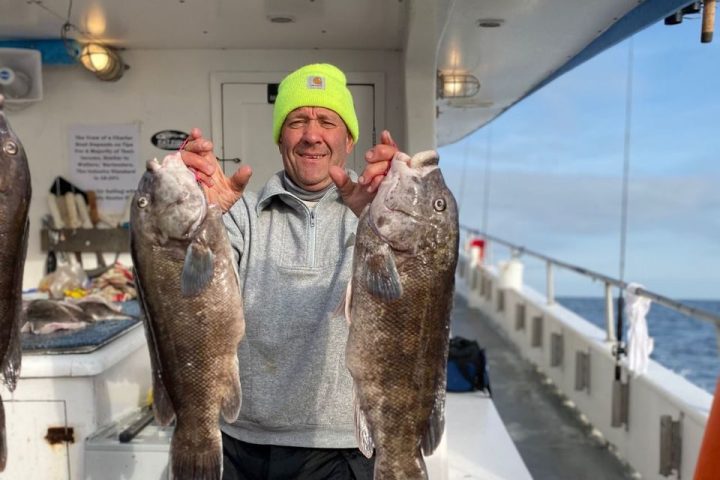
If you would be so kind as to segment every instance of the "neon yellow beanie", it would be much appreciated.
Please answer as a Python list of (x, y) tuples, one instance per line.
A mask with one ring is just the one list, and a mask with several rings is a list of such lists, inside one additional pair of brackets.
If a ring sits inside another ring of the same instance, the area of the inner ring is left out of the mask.
[(311, 64), (303, 67), (291, 73), (280, 83), (274, 107), (273, 122), (273, 137), (278, 144), (282, 126), (288, 114), (299, 107), (323, 107), (334, 111), (342, 118), (356, 143), (359, 135), (359, 127), (351, 93), (347, 87), (345, 74), (336, 67), (330, 64)]

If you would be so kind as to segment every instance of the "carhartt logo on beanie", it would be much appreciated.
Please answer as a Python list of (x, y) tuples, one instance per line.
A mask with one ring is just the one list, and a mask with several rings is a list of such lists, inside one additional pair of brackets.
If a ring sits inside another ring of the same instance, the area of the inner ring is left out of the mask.
[(352, 96), (347, 86), (346, 78), (343, 72), (333, 65), (327, 64), (311, 64), (303, 67), (291, 73), (280, 83), (274, 107), (273, 122), (273, 137), (276, 143), (279, 141), (281, 128), (288, 114), (297, 108), (314, 106), (327, 108), (334, 111), (342, 118), (355, 142), (357, 142), (359, 131), (358, 122), (354, 107)]

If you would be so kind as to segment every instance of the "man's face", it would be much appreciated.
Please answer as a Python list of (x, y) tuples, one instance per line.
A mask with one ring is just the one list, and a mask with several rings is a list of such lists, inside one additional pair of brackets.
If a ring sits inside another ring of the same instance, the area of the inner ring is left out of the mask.
[(297, 185), (308, 191), (320, 191), (333, 182), (329, 175), (329, 166), (334, 165), (341, 167), (345, 165), (347, 157), (352, 150), (354, 143), (344, 122), (340, 116), (332, 110), (320, 107), (302, 107), (292, 111), (286, 118), (281, 130), (279, 148), (283, 161), (285, 172)]

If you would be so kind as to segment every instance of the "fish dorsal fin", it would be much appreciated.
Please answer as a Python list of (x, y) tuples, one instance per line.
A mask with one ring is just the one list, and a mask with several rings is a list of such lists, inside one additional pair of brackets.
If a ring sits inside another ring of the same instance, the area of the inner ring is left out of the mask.
[(368, 292), (374, 296), (383, 300), (389, 301), (398, 299), (402, 294), (402, 287), (396, 265), (394, 255), (390, 247), (386, 244), (380, 244), (375, 251), (366, 253), (364, 257), (365, 267), (363, 270), (363, 278), (361, 279)]
[(356, 430), (356, 438), (359, 450), (368, 458), (372, 457), (375, 446), (366, 416), (364, 412), (360, 406), (360, 402), (358, 396), (358, 390), (357, 385), (353, 382), (353, 393), (354, 417)]
[(188, 247), (182, 272), (181, 281), (181, 292), (183, 296), (190, 296), (199, 294), (210, 282), (213, 276), (214, 266), (214, 256), (211, 250), (197, 241), (192, 241)]

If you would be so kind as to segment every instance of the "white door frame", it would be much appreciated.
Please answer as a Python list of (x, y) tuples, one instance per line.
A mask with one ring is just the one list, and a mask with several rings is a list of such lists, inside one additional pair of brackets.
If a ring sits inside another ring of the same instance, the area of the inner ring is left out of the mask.
[[(210, 76), (211, 118), (211, 132), (212, 140), (221, 157), (225, 158), (222, 130), (223, 124), (223, 109), (222, 86), (227, 83), (252, 84), (259, 84), (278, 83), (290, 72), (224, 72), (211, 72)], [(382, 128), (386, 125), (385, 116), (385, 75), (381, 72), (350, 72), (345, 74), (349, 85), (370, 85), (374, 87), (374, 125), (378, 128)]]

